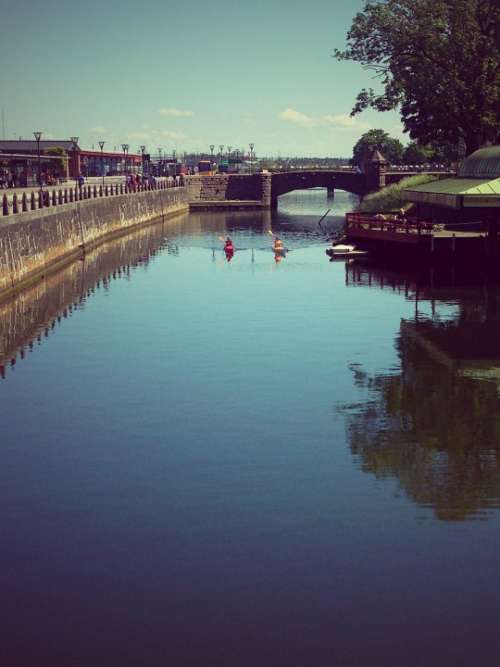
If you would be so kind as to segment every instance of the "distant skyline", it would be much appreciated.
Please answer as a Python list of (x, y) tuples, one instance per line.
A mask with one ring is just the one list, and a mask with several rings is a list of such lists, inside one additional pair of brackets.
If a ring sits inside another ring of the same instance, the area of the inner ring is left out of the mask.
[(108, 151), (126, 141), (133, 151), (142, 143), (151, 151), (207, 151), (210, 144), (247, 148), (252, 141), (257, 155), (351, 156), (353, 144), (366, 129), (381, 128), (407, 143), (398, 114), (368, 111), (352, 119), (349, 115), (357, 93), (364, 86), (374, 86), (373, 76), (354, 63), (338, 63), (331, 56), (335, 47), (342, 48), (353, 17), (364, 5), (363, 1), (312, 0), (299, 6), (276, 0), (255, 0), (249, 4), (225, 0), (193, 0), (187, 3), (153, 0), (144, 5), (128, 0), (102, 2), (68, 3), (61, 0), (28, 1), (20, 5), (12, 0), (0, 0), (2, 81), (0, 103), (5, 115), (5, 139), (32, 138), (32, 130), (42, 130), (44, 138), (64, 139), (78, 134), (81, 147), (90, 148), (105, 139)]

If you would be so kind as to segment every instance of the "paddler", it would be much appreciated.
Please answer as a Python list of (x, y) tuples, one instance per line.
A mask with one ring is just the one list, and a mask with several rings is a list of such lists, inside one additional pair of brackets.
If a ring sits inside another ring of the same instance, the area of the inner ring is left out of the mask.
[(232, 241), (230, 237), (227, 237), (225, 243), (224, 247), (224, 251), (227, 253), (233, 253), (234, 251), (234, 246)]
[(278, 252), (278, 253), (283, 251), (284, 248), (282, 240), (277, 237), (275, 237), (274, 244), (274, 249), (275, 253)]

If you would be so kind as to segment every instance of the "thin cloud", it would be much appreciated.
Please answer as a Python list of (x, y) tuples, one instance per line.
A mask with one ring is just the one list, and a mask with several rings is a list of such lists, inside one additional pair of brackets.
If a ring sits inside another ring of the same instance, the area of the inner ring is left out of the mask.
[(154, 136), (175, 141), (182, 141), (188, 138), (184, 133), (175, 131), (163, 130), (154, 130), (153, 133)]
[(370, 128), (370, 125), (364, 122), (358, 120), (358, 119), (347, 114), (339, 114), (335, 115), (329, 114), (323, 117), (323, 119), (327, 124), (337, 128), (347, 129), (362, 130), (366, 130)]
[(194, 116), (194, 112), (190, 110), (182, 110), (175, 108), (163, 108), (158, 111), (161, 116), (172, 117), (190, 117)]
[(176, 142), (177, 141), (185, 141), (188, 137), (184, 133), (180, 132), (165, 130), (152, 129), (145, 131), (136, 131), (130, 132), (127, 136), (129, 140), (154, 141), (164, 139)]
[(106, 132), (106, 128), (103, 126), (99, 125), (91, 128), (89, 128), (89, 132), (93, 134), (103, 134)]
[(293, 123), (301, 127), (306, 128), (310, 128), (315, 126), (316, 122), (313, 118), (291, 108), (287, 108), (287, 109), (279, 114), (279, 118), (282, 120)]
[(140, 131), (136, 132), (132, 132), (128, 133), (128, 139), (133, 140), (147, 140), (151, 139), (151, 134), (148, 132), (143, 132)]

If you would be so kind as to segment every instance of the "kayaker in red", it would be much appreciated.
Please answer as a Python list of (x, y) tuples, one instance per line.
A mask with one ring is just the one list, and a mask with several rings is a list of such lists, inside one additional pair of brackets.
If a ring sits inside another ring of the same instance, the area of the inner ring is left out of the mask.
[(227, 237), (225, 243), (224, 247), (224, 251), (226, 255), (227, 260), (230, 261), (234, 254), (234, 246), (232, 241), (230, 237)]

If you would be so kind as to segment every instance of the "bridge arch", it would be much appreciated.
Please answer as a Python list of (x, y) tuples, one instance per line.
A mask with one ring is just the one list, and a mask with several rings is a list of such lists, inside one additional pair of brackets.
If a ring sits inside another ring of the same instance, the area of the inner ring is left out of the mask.
[(360, 196), (366, 193), (366, 178), (364, 174), (360, 174), (353, 171), (329, 170), (305, 170), (296, 172), (272, 173), (271, 193), (271, 203), (276, 208), (278, 197), (289, 192), (300, 189), (318, 188), (319, 187), (331, 190), (340, 189)]

